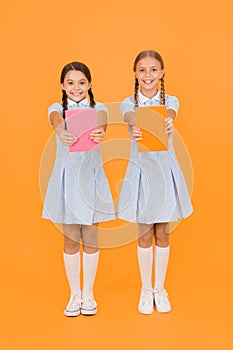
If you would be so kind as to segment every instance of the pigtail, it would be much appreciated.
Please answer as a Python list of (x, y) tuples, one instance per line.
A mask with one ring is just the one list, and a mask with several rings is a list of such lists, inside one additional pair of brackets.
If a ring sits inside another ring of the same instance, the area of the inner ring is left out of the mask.
[(135, 76), (135, 84), (134, 99), (135, 107), (138, 107), (138, 93), (139, 85), (138, 80)]
[(161, 105), (165, 105), (165, 90), (164, 77), (163, 77), (159, 80), (161, 80), (161, 84), (160, 97), (160, 103)]
[(62, 101), (63, 113), (62, 115), (65, 120), (65, 112), (68, 108), (67, 94), (66, 94), (65, 90), (62, 90)]
[(90, 100), (90, 107), (93, 108), (95, 107), (96, 103), (94, 99), (94, 97), (91, 87), (88, 91), (88, 93)]

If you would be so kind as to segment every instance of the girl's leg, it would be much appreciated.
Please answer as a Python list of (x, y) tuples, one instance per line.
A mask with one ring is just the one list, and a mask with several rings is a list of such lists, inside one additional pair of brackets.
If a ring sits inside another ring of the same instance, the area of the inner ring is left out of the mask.
[(154, 250), (155, 281), (154, 286), (154, 298), (157, 310), (157, 311), (162, 312), (168, 312), (172, 309), (168, 298), (166, 290), (164, 288), (164, 284), (168, 265), (170, 249), (169, 242), (169, 235), (166, 231), (167, 227), (167, 223), (157, 223), (155, 226), (155, 240), (156, 244)]
[(97, 270), (99, 258), (98, 237), (98, 226), (96, 225), (89, 226), (85, 225), (82, 225), (83, 254), (83, 286), (82, 297), (83, 305), (82, 303), (81, 313), (85, 315), (92, 315), (96, 314), (97, 310), (97, 305), (93, 295), (93, 288)]
[(154, 225), (140, 224), (139, 223), (138, 230), (139, 228), (138, 250), (138, 260), (139, 266), (142, 285), (142, 289), (144, 289), (151, 290), (152, 288), (151, 280), (152, 268), (153, 256), (152, 247), (154, 232)]
[(153, 311), (153, 300), (152, 285), (151, 278), (152, 272), (153, 252), (152, 247), (154, 232), (154, 225), (139, 224), (139, 232), (138, 247), (137, 251), (138, 255), (138, 259), (141, 281), (142, 287), (140, 297), (138, 308), (139, 312), (146, 314), (151, 314)]
[(76, 225), (72, 224), (72, 225), (63, 224), (64, 240), (64, 261), (67, 279), (70, 287), (71, 296), (69, 301), (64, 312), (66, 316), (76, 316), (80, 314), (81, 304), (80, 276), (80, 253), (79, 251), (81, 235), (80, 229), (80, 225)]
[(167, 269), (169, 257), (170, 248), (169, 243), (169, 235), (170, 234), (166, 233), (167, 223), (157, 223), (155, 226), (155, 249), (154, 253), (155, 269), (155, 283), (154, 288), (160, 289), (164, 289), (164, 284), (166, 276)]

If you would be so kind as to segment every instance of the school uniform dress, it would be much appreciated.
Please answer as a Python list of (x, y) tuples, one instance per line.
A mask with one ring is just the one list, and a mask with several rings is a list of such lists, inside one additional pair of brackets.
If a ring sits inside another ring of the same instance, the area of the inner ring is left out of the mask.
[[(118, 218), (134, 223), (152, 224), (162, 222), (174, 222), (187, 217), (191, 214), (193, 210), (185, 180), (175, 155), (171, 135), (168, 141), (169, 146), (168, 150), (162, 151), (142, 152), (138, 152), (138, 144), (133, 138), (131, 133), (131, 151), (128, 166), (120, 195), (117, 213)], [(160, 90), (152, 99), (147, 98), (140, 91), (138, 94), (138, 107), (156, 106), (160, 106)], [(129, 111), (135, 112), (134, 96), (126, 98), (122, 103), (121, 108), (122, 115)], [(179, 106), (179, 100), (174, 96), (170, 96), (165, 94), (165, 103), (166, 109), (174, 109), (177, 113)], [(130, 127), (128, 132), (132, 133)]]
[[(52, 173), (48, 184), (42, 216), (43, 218), (48, 219), (55, 223), (92, 225), (94, 223), (112, 220), (115, 218), (115, 212), (112, 197), (107, 179), (103, 167), (100, 148), (91, 151), (69, 152), (69, 147), (62, 144), (58, 136), (56, 134), (56, 157)], [(68, 98), (68, 109), (88, 108), (90, 105), (87, 98), (77, 104)], [(49, 109), (49, 115), (52, 111), (56, 111), (62, 115), (63, 108), (61, 103), (54, 103)], [(101, 110), (107, 111), (106, 106), (97, 102), (95, 108), (97, 112)]]

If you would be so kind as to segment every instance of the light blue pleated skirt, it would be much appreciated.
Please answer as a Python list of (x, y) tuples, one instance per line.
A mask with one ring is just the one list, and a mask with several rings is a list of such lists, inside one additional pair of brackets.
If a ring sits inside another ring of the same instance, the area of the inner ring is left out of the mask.
[(48, 219), (55, 223), (92, 225), (94, 223), (107, 221), (115, 219), (114, 207), (112, 197), (107, 179), (103, 168), (101, 154), (99, 148), (95, 150), (86, 152), (69, 152), (68, 147), (62, 145), (58, 137), (56, 137), (57, 143), (57, 154), (53, 170), (48, 184), (42, 216), (43, 218)]
[(136, 143), (132, 141), (131, 155), (127, 170), (120, 195), (117, 213), (117, 217), (124, 220), (135, 223), (142, 223), (149, 224), (163, 222), (174, 222), (187, 217), (191, 214), (193, 210), (185, 180), (175, 155), (171, 140), (170, 146), (168, 151), (150, 152), (138, 152)]

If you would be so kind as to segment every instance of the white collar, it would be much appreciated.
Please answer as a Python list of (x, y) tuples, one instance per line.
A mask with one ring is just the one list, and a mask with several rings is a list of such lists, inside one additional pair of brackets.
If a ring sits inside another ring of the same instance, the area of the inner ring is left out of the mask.
[(139, 90), (138, 95), (138, 99), (140, 104), (144, 104), (148, 101), (154, 100), (159, 101), (160, 101), (160, 91), (158, 90), (156, 94), (157, 95), (154, 95), (151, 99), (142, 94)]
[(77, 104), (80, 106), (81, 105), (85, 106), (89, 106), (89, 100), (86, 98), (79, 102), (76, 102), (68, 98), (67, 100), (68, 102), (68, 106), (78, 105)]

